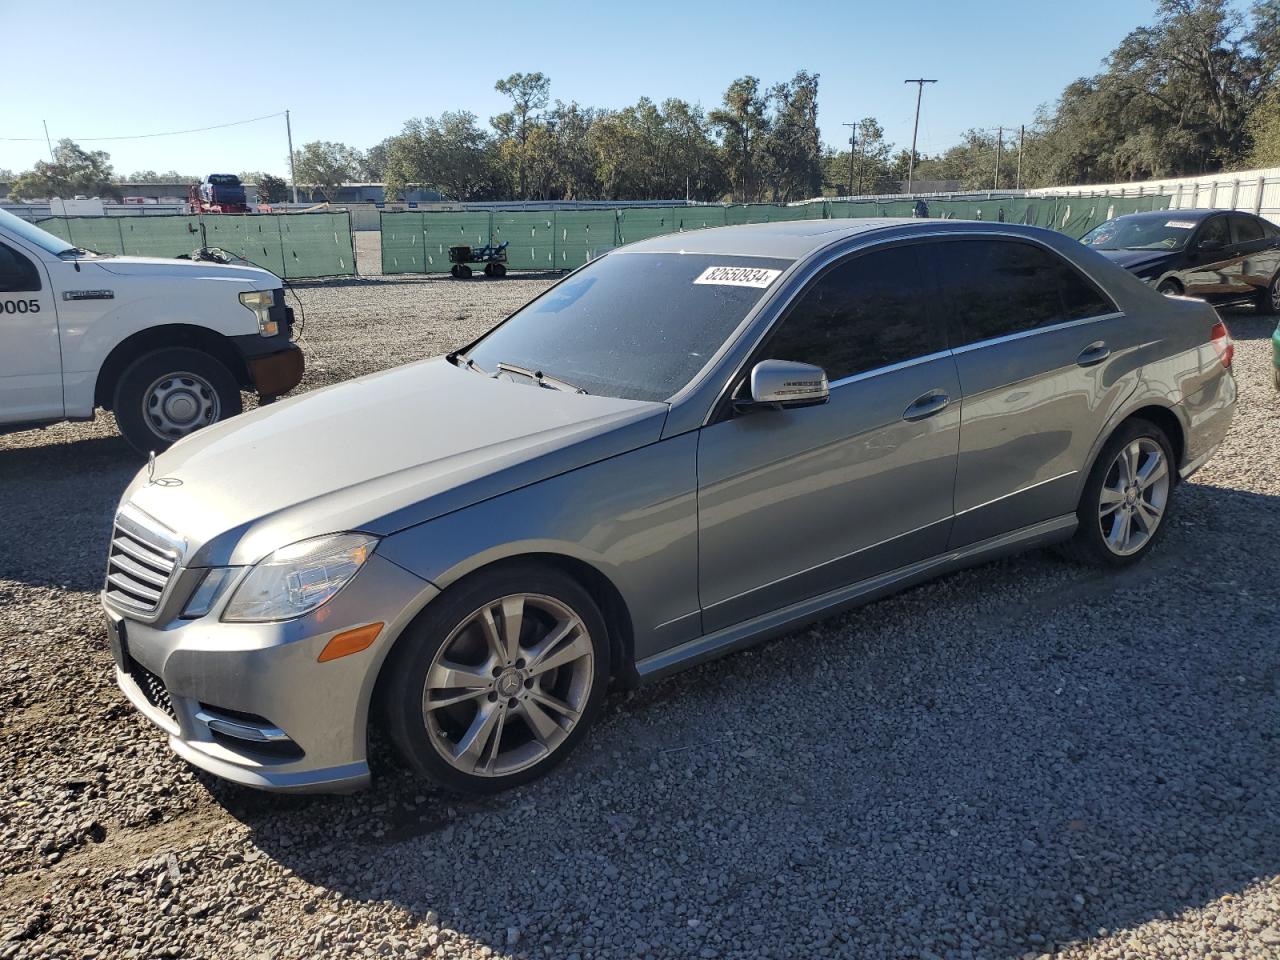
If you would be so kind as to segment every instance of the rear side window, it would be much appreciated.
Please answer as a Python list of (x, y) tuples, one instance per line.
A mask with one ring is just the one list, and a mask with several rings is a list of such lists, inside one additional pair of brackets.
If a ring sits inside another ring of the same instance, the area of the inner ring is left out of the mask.
[(1230, 218), (1233, 237), (1233, 242), (1238, 244), (1254, 242), (1263, 239), (1264, 233), (1261, 222), (1251, 217), (1237, 215)]
[(1268, 221), (1261, 221), (1265, 233), (1268, 238), (1275, 238), (1280, 237), (1280, 227), (1275, 224)]
[(41, 287), (39, 275), (34, 264), (23, 254), (4, 244), (0, 244), (0, 291), (9, 293), (18, 292), (39, 291)]
[(956, 329), (956, 346), (1016, 334), (1064, 322), (1115, 313), (1117, 309), (1113, 302), (1074, 266), (1052, 251), (1031, 243), (995, 238), (968, 238), (930, 244), (942, 301), (950, 306)]
[(811, 363), (823, 367), (832, 381), (946, 349), (945, 331), (927, 289), (918, 245), (906, 245), (859, 255), (830, 269), (800, 295), (765, 348), (770, 358)]

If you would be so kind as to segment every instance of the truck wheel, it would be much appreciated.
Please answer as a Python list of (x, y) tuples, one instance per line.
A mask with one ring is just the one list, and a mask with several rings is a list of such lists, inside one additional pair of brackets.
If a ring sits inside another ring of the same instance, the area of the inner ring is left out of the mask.
[(491, 265), (493, 268), (492, 276), (498, 278), (504, 277), (507, 271), (505, 264), (499, 262), (495, 262)]
[(113, 400), (113, 409), (122, 435), (138, 452), (162, 451), (182, 437), (202, 427), (238, 414), (243, 410), (238, 384), (226, 366), (210, 354), (190, 348), (166, 348), (143, 354), (127, 367), (117, 383)]

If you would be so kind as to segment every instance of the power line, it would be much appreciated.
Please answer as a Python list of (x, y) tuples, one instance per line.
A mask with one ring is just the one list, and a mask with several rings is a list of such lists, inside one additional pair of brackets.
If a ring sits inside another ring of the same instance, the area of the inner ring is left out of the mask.
[[(191, 129), (144, 134), (97, 137), (70, 137), (74, 142), (91, 142), (133, 140), (189, 134), (225, 128), (252, 123), (285, 115), (286, 111), (280, 111), (274, 113), (253, 118)], [(6, 137), (0, 137), (0, 141), (11, 142), (41, 142), (43, 137), (28, 138)]]

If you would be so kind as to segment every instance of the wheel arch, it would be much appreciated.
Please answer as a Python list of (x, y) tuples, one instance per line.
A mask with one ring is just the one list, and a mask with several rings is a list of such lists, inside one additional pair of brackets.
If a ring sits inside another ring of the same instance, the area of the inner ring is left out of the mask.
[(192, 324), (172, 323), (145, 329), (128, 336), (112, 348), (98, 371), (94, 391), (94, 406), (111, 409), (115, 387), (124, 371), (138, 358), (155, 350), (182, 347), (199, 350), (214, 357), (226, 367), (241, 388), (249, 388), (251, 381), (244, 359), (228, 337), (209, 328)]
[(635, 668), (634, 641), (634, 626), (629, 608), (621, 592), (609, 577), (597, 567), (584, 560), (567, 554), (544, 551), (530, 551), (494, 559), (438, 584), (439, 592), (428, 592), (418, 607), (387, 646), (378, 666), (378, 672), (366, 705), (366, 738), (369, 728), (380, 726), (389, 663), (393, 661), (396, 648), (400, 641), (427, 611), (432, 602), (448, 591), (476, 577), (503, 567), (523, 563), (538, 563), (565, 573), (586, 588), (596, 602), (605, 621), (609, 636), (612, 681), (626, 690), (638, 685), (639, 676)]
[(1091, 474), (1097, 459), (1106, 443), (1124, 424), (1135, 419), (1145, 420), (1158, 426), (1166, 435), (1173, 450), (1175, 466), (1174, 483), (1178, 483), (1186, 449), (1186, 427), (1172, 407), (1158, 403), (1148, 401), (1116, 417), (1097, 438), (1085, 469), (1081, 474), (1081, 489)]

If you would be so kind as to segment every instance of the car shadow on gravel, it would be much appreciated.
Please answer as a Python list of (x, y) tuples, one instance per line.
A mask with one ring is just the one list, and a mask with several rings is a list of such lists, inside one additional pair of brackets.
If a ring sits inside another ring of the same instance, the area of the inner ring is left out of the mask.
[(206, 780), (216, 799), (252, 830), (252, 842), (299, 877), (356, 901), (394, 903), (418, 925), (433, 911), (441, 924), (501, 951), (547, 947), (554, 955), (613, 944), (614, 956), (776, 956), (889, 953), (1018, 956), (1202, 908), (1280, 872), (1280, 730), (1280, 662), (1273, 640), (1280, 616), (1261, 579), (1244, 579), (1209, 548), (1224, 539), (1197, 518), (1219, 517), (1234, 530), (1228, 550), (1257, 551), (1280, 533), (1280, 498), (1188, 483), (1182, 520), (1145, 563), (1116, 574), (1089, 573), (1043, 551), (965, 571), (642, 690), (611, 695), (601, 726), (568, 764), (544, 780), (494, 798), (460, 799), (426, 788), (375, 747), (377, 777), (369, 792), (338, 798), (272, 798)]
[(122, 438), (113, 436), (41, 445), (0, 449), (0, 509), (3, 513), (5, 537), (0, 538), (0, 577), (36, 586), (68, 587), (74, 589), (95, 589), (100, 585), (112, 520), (120, 495), (144, 462)]

